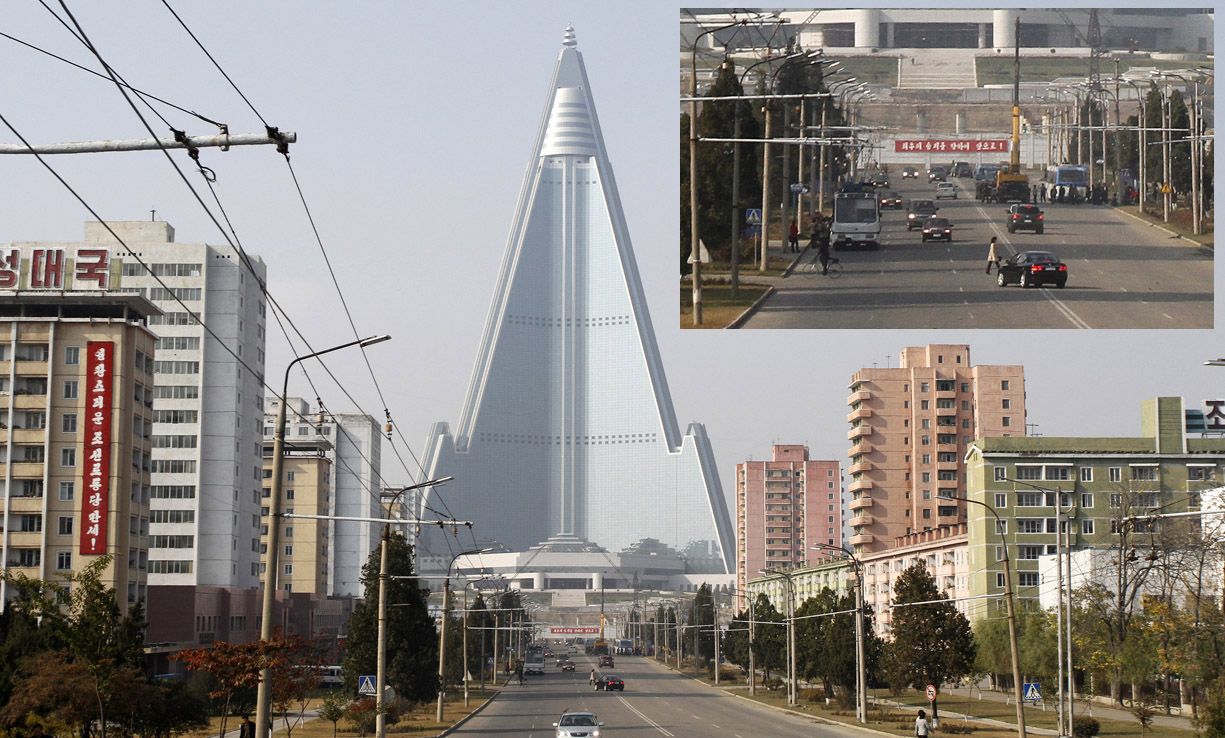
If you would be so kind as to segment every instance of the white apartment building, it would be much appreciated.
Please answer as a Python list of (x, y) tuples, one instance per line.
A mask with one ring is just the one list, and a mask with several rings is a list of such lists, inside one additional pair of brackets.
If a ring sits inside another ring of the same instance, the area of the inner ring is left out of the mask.
[[(326, 516), (379, 518), (384, 516), (380, 498), (384, 484), (381, 475), (381, 433), (375, 418), (362, 414), (337, 414), (312, 412), (308, 401), (297, 397), (288, 397), (286, 424), (286, 445), (321, 435), (331, 446), (320, 446), (330, 463), (330, 478), (327, 485), (331, 492), (326, 505)], [(325, 555), (320, 560), (326, 563), (327, 596), (362, 596), (361, 571), (371, 552), (379, 543), (379, 527), (377, 523), (333, 520), (324, 525)], [(267, 397), (264, 417), (263, 438), (265, 453), (271, 454), (279, 403), (277, 397)], [(288, 488), (293, 480), (285, 480), (282, 485)]]
[[(108, 222), (109, 227), (152, 269), (152, 275), (98, 222), (85, 223), (85, 242), (106, 244), (123, 259), (121, 291), (141, 294), (164, 312), (149, 319), (149, 327), (158, 337), (155, 350), (150, 511), (149, 585), (191, 585), (250, 589), (258, 586), (262, 457), (261, 420), (262, 413), (266, 308), (260, 285), (266, 278), (266, 268), (260, 257), (249, 255), (249, 268), (231, 246), (175, 242), (174, 227), (165, 222)], [(221, 341), (252, 369), (245, 369)], [(173, 290), (187, 307), (180, 305), (166, 289)], [(209, 335), (193, 314), (217, 335)]]

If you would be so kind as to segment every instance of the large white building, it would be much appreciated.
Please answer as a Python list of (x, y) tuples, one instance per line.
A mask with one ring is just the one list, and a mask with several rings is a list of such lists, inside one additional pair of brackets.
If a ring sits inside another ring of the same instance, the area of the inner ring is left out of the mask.
[[(647, 537), (659, 540), (708, 571), (729, 572), (735, 539), (704, 426), (692, 423), (684, 435), (679, 431), (586, 73), (571, 29), (567, 29), (517, 209), (463, 413), (454, 433), (446, 423), (436, 424), (429, 435), (424, 468), (427, 478), (455, 477), (431, 498), (460, 520), (472, 520), (474, 538), (520, 552), (552, 538), (566, 548), (583, 539), (618, 552)], [(446, 555), (446, 545), (426, 535), (422, 555)]]
[[(107, 244), (123, 260), (122, 291), (141, 294), (164, 312), (149, 318), (149, 327), (157, 336), (154, 371), (150, 512), (149, 585), (190, 585), (254, 589), (258, 584), (265, 316), (265, 302), (259, 285), (265, 280), (265, 266), (258, 256), (249, 255), (249, 268), (231, 247), (175, 242), (175, 230), (167, 222), (108, 222), (109, 227), (152, 269), (153, 276), (124, 249), (100, 222), (85, 223), (85, 243)], [(220, 341), (252, 368), (246, 370)], [(187, 308), (175, 301), (167, 289), (173, 290)], [(201, 320), (217, 335), (207, 334)]]
[[(378, 518), (382, 515), (380, 496), (384, 485), (380, 475), (382, 435), (376, 421), (366, 414), (312, 414), (309, 403), (302, 398), (290, 397), (287, 405), (286, 440), (288, 444), (321, 436), (327, 443), (320, 446), (330, 465), (330, 478), (327, 483), (330, 493), (326, 516)], [(375, 523), (333, 519), (325, 524), (326, 595), (362, 597), (361, 570), (371, 552), (379, 543), (379, 526)], [(263, 439), (270, 454), (280, 400), (269, 396), (265, 402)]]

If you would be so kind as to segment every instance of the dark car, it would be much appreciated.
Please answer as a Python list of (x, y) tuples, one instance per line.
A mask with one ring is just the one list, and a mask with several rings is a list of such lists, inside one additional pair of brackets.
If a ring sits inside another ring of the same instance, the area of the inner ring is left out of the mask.
[(566, 660), (560, 664), (562, 671), (567, 671), (574, 672), (576, 668), (576, 664), (572, 661)]
[(1042, 251), (1025, 251), (1012, 256), (998, 270), (997, 284), (1002, 287), (1014, 282), (1023, 287), (1039, 286), (1051, 283), (1060, 288), (1065, 286), (1069, 270), (1053, 253)]
[(909, 178), (913, 178), (917, 179), (919, 175), (916, 167), (912, 166), (908, 166), (903, 169), (902, 176), (903, 179)]
[(960, 162), (954, 162), (952, 169), (953, 175), (958, 178), (968, 178), (973, 176), (973, 170), (968, 162), (958, 161)]
[(878, 198), (881, 208), (900, 209), (904, 206), (904, 200), (894, 191), (887, 190), (878, 192)]
[(935, 214), (939, 209), (932, 200), (912, 200), (909, 209), (907, 219), (907, 224), (908, 230), (912, 230), (916, 228), (921, 228), (928, 218)]
[(605, 655), (600, 657), (599, 662), (599, 667), (614, 667), (614, 657), (610, 655)]
[(624, 681), (620, 678), (614, 675), (601, 675), (596, 679), (595, 688), (598, 691), (624, 691)]
[(878, 188), (885, 188), (889, 186), (888, 180), (887, 176), (882, 173), (877, 173), (869, 176), (866, 180), (867, 183)]
[(1034, 205), (1015, 204), (1010, 206), (1007, 212), (1008, 216), (1007, 229), (1009, 233), (1014, 233), (1018, 230), (1032, 230), (1041, 235), (1044, 230), (1043, 212), (1039, 207)]
[(932, 166), (928, 171), (928, 176), (929, 182), (945, 181), (947, 177), (947, 171), (945, 167), (941, 166)]
[(940, 217), (931, 217), (923, 224), (922, 231), (922, 241), (937, 240), (943, 239), (951, 243), (953, 232), (953, 225), (948, 219)]

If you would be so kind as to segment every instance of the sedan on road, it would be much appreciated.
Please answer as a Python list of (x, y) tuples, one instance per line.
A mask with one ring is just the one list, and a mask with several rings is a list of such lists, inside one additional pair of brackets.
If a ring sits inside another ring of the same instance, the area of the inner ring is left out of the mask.
[(1067, 282), (1068, 268), (1053, 253), (1042, 251), (1025, 251), (1012, 256), (998, 269), (997, 284), (1002, 287), (1012, 283), (1018, 284), (1022, 287), (1028, 287), (1052, 284), (1059, 288), (1063, 288)]
[(907, 229), (912, 230), (916, 228), (921, 228), (926, 220), (935, 214), (939, 209), (932, 200), (912, 200), (909, 208), (907, 219)]
[(902, 176), (903, 179), (912, 178), (918, 179), (919, 174), (917, 168), (913, 166), (907, 166), (903, 169)]
[(575, 662), (567, 660), (560, 664), (561, 669), (563, 672), (567, 671), (574, 672), (576, 668)]
[(1007, 229), (1009, 233), (1014, 233), (1018, 230), (1029, 229), (1038, 234), (1042, 234), (1044, 230), (1044, 213), (1037, 205), (1013, 204), (1008, 209), (1008, 216)]
[(904, 204), (903, 199), (895, 192), (890, 190), (878, 191), (878, 198), (881, 209), (889, 208), (890, 209), (902, 209)]
[(601, 735), (600, 728), (604, 724), (598, 721), (594, 713), (572, 712), (566, 712), (560, 718), (558, 722), (552, 724), (556, 729), (556, 738), (597, 738)]
[(953, 199), (957, 199), (957, 188), (954, 183), (945, 181), (937, 184), (936, 192), (935, 196), (937, 200), (946, 198)]
[(619, 677), (611, 674), (598, 676), (595, 685), (596, 691), (624, 691), (624, 681)]
[(953, 232), (953, 225), (948, 219), (939, 217), (931, 217), (924, 224), (922, 230), (922, 241), (937, 240), (943, 239), (951, 243)]

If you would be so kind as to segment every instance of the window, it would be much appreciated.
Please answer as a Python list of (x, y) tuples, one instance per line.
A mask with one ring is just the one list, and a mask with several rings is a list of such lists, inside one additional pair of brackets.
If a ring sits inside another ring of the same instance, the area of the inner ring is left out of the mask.
[(80, 346), (64, 346), (64, 365), (78, 365), (80, 362)]
[(196, 495), (196, 487), (193, 485), (152, 485), (150, 488), (150, 499), (194, 499)]
[(63, 536), (71, 536), (73, 533), (73, 528), (74, 518), (71, 516), (60, 516), (57, 520), (57, 534)]
[(931, 517), (931, 510), (929, 509), (923, 509), (922, 512), (922, 518), (925, 519), (930, 519)]
[(921, 427), (924, 429), (930, 429), (931, 425), (930, 423), (930, 419), (924, 417), (921, 421)]
[(1043, 546), (1039, 545), (1023, 545), (1018, 547), (1018, 558), (1024, 560), (1038, 560), (1043, 553)]
[(196, 461), (192, 460), (153, 460), (151, 468), (151, 472), (156, 473), (189, 474), (195, 473), (196, 469)]
[(999, 589), (1005, 587), (1005, 577), (1004, 573), (996, 573), (996, 585)]
[(1141, 481), (1157, 481), (1157, 467), (1131, 467), (1131, 479)]
[(159, 385), (154, 388), (154, 399), (198, 399), (199, 395), (199, 389), (197, 386), (185, 385)]
[(1018, 572), (1019, 586), (1022, 587), (1035, 587), (1039, 586), (1039, 572)]
[(287, 500), (291, 500), (295, 499), (295, 489), (287, 489), (285, 496)]
[(1011, 409), (1011, 400), (1006, 398), (1002, 400), (1002, 409)]
[(1010, 427), (1011, 423), (1010, 416), (1002, 416), (1002, 427)]
[(72, 467), (76, 466), (76, 450), (74, 446), (70, 448), (61, 448), (61, 454), (60, 465), (64, 467)]
[(1016, 472), (1018, 480), (1042, 480), (1042, 467), (1038, 466), (1018, 466)]
[(1190, 466), (1188, 469), (1188, 479), (1195, 481), (1206, 481), (1215, 480), (1216, 475), (1214, 467), (1200, 466)]
[(197, 448), (197, 437), (194, 435), (152, 435), (152, 448)]
[(286, 481), (295, 481), (295, 477), (296, 473), (295, 471), (288, 471), (286, 475)]
[(927, 483), (931, 481), (931, 472), (922, 472), (922, 482)]
[(190, 560), (149, 560), (149, 572), (153, 574), (190, 574), (193, 570), (193, 562)]
[(1008, 520), (996, 520), (996, 534), (1002, 536), (1007, 534), (1007, 528)]
[(64, 380), (63, 385), (63, 399), (77, 399), (79, 395), (78, 392), (79, 384), (78, 380)]
[(994, 468), (994, 477), (995, 481), (1005, 481), (1006, 477), (1007, 467), (998, 466)]
[(56, 571), (67, 571), (72, 569), (72, 556), (71, 551), (58, 551), (56, 555)]
[(1079, 467), (1079, 480), (1082, 482), (1093, 482), (1093, 467)]
[[(154, 361), (154, 372), (158, 374), (199, 374), (199, 368), (200, 362), (196, 361)], [(150, 324), (153, 324), (153, 318), (158, 316), (149, 316)]]
[(283, 569), (284, 575), (289, 576), (293, 575), (293, 564), (289, 563), (283, 565)]
[(198, 423), (198, 414), (196, 410), (154, 410), (152, 421), (156, 423)]
[(930, 436), (926, 435), (923, 435), (921, 439), (922, 445), (926, 446), (930, 445)]
[(921, 499), (927, 500), (931, 500), (931, 490), (927, 489), (922, 490), (922, 494)]
[(194, 536), (190, 535), (154, 535), (150, 537), (149, 548), (194, 548)]
[(923, 410), (928, 410), (929, 408), (929, 401), (927, 400), (922, 400), (920, 409)]
[(920, 382), (920, 392), (925, 393), (929, 391), (929, 382)]
[(59, 501), (72, 501), (74, 497), (75, 482), (71, 481), (61, 481), (59, 484)]
[(171, 510), (154, 510), (150, 511), (150, 523), (190, 523), (195, 521), (195, 510), (169, 509)]
[(999, 509), (1007, 507), (1007, 493), (995, 493), (994, 497), (995, 503), (994, 507)]
[(1018, 492), (1016, 506), (1019, 507), (1039, 507), (1044, 506), (1045, 502), (1042, 493), (1036, 492)]
[(1016, 520), (1017, 524), (1018, 533), (1032, 534), (1044, 532), (1045, 526), (1042, 518), (1020, 518)]
[(1081, 533), (1084, 535), (1094, 535), (1095, 533), (1094, 519), (1081, 519)]
[(75, 433), (77, 430), (77, 415), (74, 413), (64, 413), (61, 417), (61, 431), (66, 434)]
[(284, 556), (293, 556), (293, 545), (286, 545), (284, 548)]
[(1006, 391), (1010, 390), (1010, 384), (1009, 380), (1001, 380), (1001, 390)]
[(1109, 467), (1108, 472), (1109, 482), (1121, 482), (1121, 467)]
[(1093, 493), (1082, 493), (1080, 497), (1080, 506), (1083, 508), (1093, 508)]

